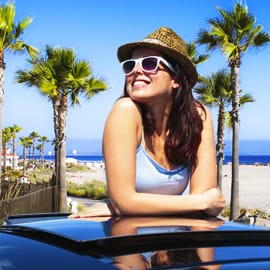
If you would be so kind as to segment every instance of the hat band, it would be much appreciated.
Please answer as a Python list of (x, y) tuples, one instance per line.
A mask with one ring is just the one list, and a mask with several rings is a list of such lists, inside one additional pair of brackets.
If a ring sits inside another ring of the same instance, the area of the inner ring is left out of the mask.
[(151, 39), (148, 38), (144, 39), (140, 42), (145, 43), (143, 42), (148, 43), (149, 43), (163, 46), (168, 48), (168, 46), (164, 43), (162, 41), (155, 39)]

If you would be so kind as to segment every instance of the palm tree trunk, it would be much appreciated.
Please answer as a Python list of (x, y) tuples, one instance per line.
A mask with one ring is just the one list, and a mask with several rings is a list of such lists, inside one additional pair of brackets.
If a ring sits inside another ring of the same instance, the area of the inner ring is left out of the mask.
[(221, 192), (222, 190), (222, 176), (223, 162), (223, 158), (217, 158), (217, 184), (220, 190)]
[(2, 170), (3, 176), (6, 177), (7, 170), (6, 166), (6, 162), (7, 158), (6, 159), (7, 151), (7, 143), (4, 143), (3, 146), (3, 164), (2, 168), (3, 166)]
[(59, 173), (59, 152), (58, 133), (59, 120), (58, 114), (59, 100), (56, 96), (52, 101), (53, 101), (53, 114), (54, 132), (55, 136), (54, 145), (55, 159), (54, 163), (55, 163), (54, 167), (55, 173), (55, 184), (57, 188), (57, 193), (55, 200), (55, 211), (60, 211), (60, 202), (59, 204), (60, 196), (60, 192)]
[(44, 168), (44, 162), (45, 164), (44, 159), (44, 146), (45, 148), (44, 143), (42, 143), (42, 146), (40, 154), (41, 156), (41, 165), (43, 170)]
[(63, 212), (67, 212), (67, 200), (66, 179), (66, 128), (67, 108), (67, 98), (65, 95), (61, 100), (60, 106), (59, 119), (59, 127), (58, 134), (60, 135), (59, 148), (59, 174), (60, 194), (60, 211)]
[(65, 168), (66, 151), (66, 145), (65, 140), (62, 133), (62, 135), (58, 135), (57, 133), (57, 145), (55, 149), (56, 156), (55, 159), (56, 160), (55, 167), (56, 182), (59, 190), (58, 197), (57, 206), (58, 204), (58, 211), (62, 212), (66, 212), (67, 210), (66, 203), (65, 203), (67, 199), (66, 194), (65, 177), (65, 173), (66, 167)]
[(66, 128), (67, 106), (67, 102), (66, 97), (62, 97), (62, 101), (60, 98), (56, 98), (53, 103), (54, 109), (54, 115), (55, 141), (55, 166), (56, 182), (59, 188), (59, 197), (58, 206), (60, 212), (67, 212), (67, 203), (66, 180), (66, 176), (65, 178), (66, 172)]
[(59, 195), (60, 195), (59, 201), (60, 205), (59, 206), (60, 212), (67, 212), (67, 200), (66, 181), (66, 176), (65, 178), (66, 172), (66, 139), (63, 139), (62, 143), (60, 144), (59, 153), (59, 179), (60, 191)]
[(23, 149), (23, 176), (27, 175), (26, 174), (26, 147), (24, 144)]
[(14, 172), (15, 168), (15, 164), (16, 152), (16, 138), (14, 135), (12, 142), (13, 156), (12, 165), (12, 169)]
[(239, 215), (240, 211), (239, 202), (239, 111), (240, 93), (238, 72), (239, 70), (239, 66), (235, 64), (231, 64), (231, 73), (232, 77), (231, 78), (233, 95), (232, 100), (232, 117), (233, 125), (232, 148), (232, 178), (231, 193), (230, 214), (230, 220), (236, 219)]
[(218, 119), (217, 138), (216, 150), (217, 162), (217, 182), (218, 186), (222, 192), (222, 170), (224, 154), (224, 131), (225, 117), (225, 113), (224, 106), (221, 104), (219, 107)]
[(3, 103), (4, 85), (4, 72), (5, 68), (4, 57), (4, 50), (0, 50), (0, 183), (1, 185), (2, 171), (2, 115)]

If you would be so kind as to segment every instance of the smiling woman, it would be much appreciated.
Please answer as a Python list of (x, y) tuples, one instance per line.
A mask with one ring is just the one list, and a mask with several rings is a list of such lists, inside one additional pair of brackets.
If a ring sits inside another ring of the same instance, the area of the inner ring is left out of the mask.
[[(122, 45), (118, 50), (118, 57), (125, 75), (124, 95), (116, 101), (107, 119), (104, 130), (103, 143), (103, 151), (106, 170), (107, 185), (110, 198), (110, 202), (99, 215), (171, 215), (189, 213), (198, 213), (213, 216), (218, 215), (224, 206), (224, 199), (216, 186), (215, 154), (212, 118), (205, 106), (194, 99), (192, 95), (192, 88), (197, 81), (197, 72), (187, 55), (185, 42), (171, 29), (167, 27), (161, 27), (141, 41)], [(89, 211), (88, 215), (98, 215), (93, 206)]]

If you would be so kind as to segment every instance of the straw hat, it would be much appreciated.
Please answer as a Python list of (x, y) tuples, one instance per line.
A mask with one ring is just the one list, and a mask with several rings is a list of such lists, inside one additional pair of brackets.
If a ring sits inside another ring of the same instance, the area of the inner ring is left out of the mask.
[(171, 29), (167, 27), (161, 27), (155, 31), (142, 40), (138, 42), (130, 43), (120, 46), (117, 53), (119, 61), (121, 62), (126, 60), (130, 58), (135, 48), (139, 47), (143, 47), (152, 48), (157, 50), (164, 54), (169, 58), (177, 62), (184, 70), (190, 82), (194, 85), (197, 81), (197, 73), (195, 68), (191, 61), (189, 60), (188, 56), (185, 42)]

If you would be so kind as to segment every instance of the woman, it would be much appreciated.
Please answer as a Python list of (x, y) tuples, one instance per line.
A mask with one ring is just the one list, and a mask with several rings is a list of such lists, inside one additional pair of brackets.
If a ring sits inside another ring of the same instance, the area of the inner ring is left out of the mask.
[(89, 212), (88, 216), (95, 215), (171, 215), (193, 213), (202, 213), (212, 216), (217, 216), (224, 207), (224, 198), (216, 186), (216, 173), (214, 135), (211, 116), (207, 108), (193, 98), (192, 93), (192, 88), (197, 81), (197, 73), (192, 63), (188, 58), (184, 41), (172, 30), (166, 27), (161, 27), (141, 41), (123, 45), (118, 50), (118, 56), (126, 77), (124, 92), (124, 96), (117, 100), (112, 109), (105, 124), (103, 142), (103, 151), (106, 170), (107, 184), (110, 200), (108, 207), (103, 207)]

